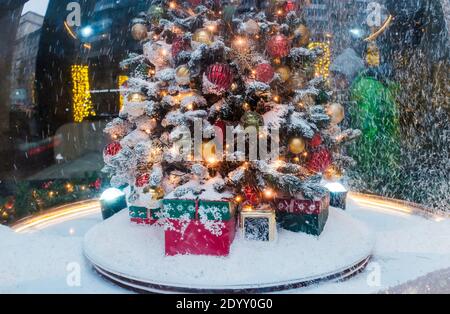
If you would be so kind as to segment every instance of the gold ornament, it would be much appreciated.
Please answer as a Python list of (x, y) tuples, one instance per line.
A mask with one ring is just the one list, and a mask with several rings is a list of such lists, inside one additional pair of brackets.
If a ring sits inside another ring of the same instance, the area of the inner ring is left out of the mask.
[(131, 102), (137, 103), (142, 102), (144, 102), (147, 98), (143, 93), (139, 92), (133, 92), (135, 93), (130, 93), (127, 98), (128, 101)]
[(250, 51), (250, 47), (249, 40), (245, 37), (241, 36), (237, 36), (232, 42), (231, 47), (239, 53), (242, 54), (248, 53)]
[(202, 152), (203, 160), (207, 162), (209, 164), (215, 164), (218, 160), (217, 161), (216, 146), (214, 142), (215, 141), (211, 141), (204, 144), (203, 144), (202, 148)]
[(304, 25), (302, 23), (294, 32), (294, 36), (295, 44), (302, 47), (308, 45), (310, 40), (310, 32), (308, 28)]
[(147, 28), (145, 24), (139, 23), (132, 25), (131, 33), (133, 38), (134, 39), (140, 41), (144, 40), (147, 38), (148, 34)]
[(290, 152), (297, 155), (297, 154), (301, 154), (305, 150), (306, 144), (303, 138), (292, 138), (289, 144), (289, 148)]
[(190, 82), (190, 71), (187, 65), (181, 65), (176, 69), (176, 73), (175, 78), (176, 82), (180, 85), (188, 85)]
[(243, 29), (247, 34), (251, 35), (255, 35), (259, 33), (260, 29), (260, 27), (258, 23), (252, 19), (250, 19), (243, 24)]
[(203, 28), (196, 30), (192, 38), (193, 41), (209, 45), (212, 43), (213, 39), (213, 37), (211, 33), (206, 29), (204, 28)]
[(276, 69), (276, 72), (279, 74), (282, 81), (283, 82), (287, 82), (289, 80), (290, 76), (290, 71), (289, 67), (285, 66), (281, 66)]
[(342, 122), (344, 120), (345, 116), (345, 111), (344, 107), (341, 104), (337, 103), (333, 103), (329, 105), (327, 109), (327, 114), (330, 116), (332, 125), (333, 124), (338, 124)]
[(154, 189), (150, 189), (150, 191), (149, 191), (152, 196), (152, 199), (155, 200), (160, 200), (164, 198), (165, 194), (164, 190), (160, 187), (158, 187)]

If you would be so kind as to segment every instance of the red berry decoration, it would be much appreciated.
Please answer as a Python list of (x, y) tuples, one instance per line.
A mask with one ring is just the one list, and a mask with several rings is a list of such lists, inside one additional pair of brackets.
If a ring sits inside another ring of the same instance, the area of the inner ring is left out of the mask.
[(230, 88), (232, 83), (232, 79), (233, 77), (231, 69), (227, 64), (216, 63), (216, 64), (211, 65), (207, 68), (206, 72), (206, 76), (209, 81), (220, 89), (226, 90)]
[(279, 34), (270, 38), (268, 42), (267, 43), (266, 49), (269, 55), (274, 58), (280, 58), (288, 56), (288, 55), (290, 51), (290, 43), (289, 39), (285, 36), (281, 34)]
[(322, 138), (320, 134), (318, 133), (316, 133), (313, 137), (310, 142), (310, 146), (313, 148), (315, 148), (319, 147), (322, 143)]
[(138, 176), (135, 183), (136, 187), (142, 187), (146, 186), (149, 182), (150, 176), (149, 174), (143, 174), (139, 176)]
[(191, 48), (191, 44), (189, 40), (182, 37), (178, 36), (173, 41), (171, 50), (172, 56), (175, 60), (181, 51), (189, 51)]
[(105, 155), (108, 156), (114, 156), (118, 154), (122, 148), (121, 144), (119, 142), (115, 142), (106, 146), (105, 151)]
[(322, 172), (326, 170), (332, 163), (332, 156), (330, 152), (326, 148), (322, 148), (312, 153), (311, 152), (311, 157), (308, 163), (308, 168), (310, 171), (317, 172)]
[(256, 80), (265, 83), (269, 83), (272, 79), (275, 73), (273, 68), (270, 64), (266, 63), (261, 63), (263, 64), (259, 64), (256, 68)]

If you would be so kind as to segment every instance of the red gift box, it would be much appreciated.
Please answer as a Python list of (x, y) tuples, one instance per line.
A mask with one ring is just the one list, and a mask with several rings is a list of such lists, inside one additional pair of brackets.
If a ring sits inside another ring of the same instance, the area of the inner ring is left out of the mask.
[(165, 252), (166, 256), (184, 255), (188, 254), (193, 255), (228, 256), (230, 252), (230, 248), (235, 236), (236, 228), (236, 217), (232, 214), (229, 220), (207, 220), (207, 223), (217, 224), (220, 228), (218, 232), (212, 232), (199, 218), (198, 209), (199, 211), (199, 200), (195, 200), (195, 206), (196, 210), (195, 215), (195, 219), (190, 219), (168, 218), (166, 223), (171, 227), (165, 228)]
[[(188, 254), (193, 255), (229, 256), (230, 248), (235, 236), (235, 231), (236, 227), (235, 218), (233, 218), (228, 221), (223, 221), (224, 225), (221, 236), (215, 235), (205, 228), (204, 224), (197, 220), (192, 220), (184, 222), (178, 219), (169, 219), (175, 230), (165, 230), (165, 252), (167, 256), (182, 255)], [(182, 232), (178, 231), (185, 227), (187, 228)], [(188, 226), (182, 226), (186, 222)]]

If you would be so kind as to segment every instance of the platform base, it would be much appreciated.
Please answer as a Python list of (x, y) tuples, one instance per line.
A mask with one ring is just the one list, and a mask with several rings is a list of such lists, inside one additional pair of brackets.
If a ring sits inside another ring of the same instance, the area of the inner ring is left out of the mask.
[(178, 256), (166, 257), (164, 253), (164, 232), (156, 226), (138, 226), (130, 224), (125, 211), (120, 213), (96, 226), (86, 234), (84, 242), (84, 253), (96, 271), (104, 277), (121, 286), (137, 292), (154, 293), (263, 293), (290, 290), (331, 281), (344, 280), (357, 274), (365, 268), (371, 257), (373, 245), (373, 238), (366, 227), (341, 210), (331, 208), (329, 220), (321, 236), (317, 237), (280, 230), (277, 241), (270, 243), (251, 242), (244, 240), (239, 232), (232, 246), (230, 256), (225, 258), (206, 256)]

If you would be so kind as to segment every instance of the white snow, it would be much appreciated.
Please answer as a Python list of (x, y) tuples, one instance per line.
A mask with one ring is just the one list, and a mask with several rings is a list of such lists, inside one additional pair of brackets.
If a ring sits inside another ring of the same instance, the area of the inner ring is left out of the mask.
[[(371, 208), (359, 205), (350, 196), (347, 212), (356, 219), (366, 223), (375, 236), (375, 247), (372, 262), (366, 271), (345, 282), (324, 284), (308, 288), (290, 291), (290, 293), (374, 293), (387, 291), (393, 293), (430, 292), (426, 287), (432, 287), (431, 292), (444, 292), (443, 283), (450, 284), (448, 276), (450, 264), (450, 219), (445, 219), (440, 221), (428, 220), (422, 217), (393, 211), (381, 207)], [(17, 234), (5, 227), (0, 227), (0, 293), (127, 293), (127, 291), (111, 284), (97, 275), (86, 262), (82, 254), (83, 235), (92, 227), (101, 221), (100, 213), (91, 216), (56, 224), (30, 234)], [(81, 286), (69, 286), (66, 281), (68, 273), (66, 269), (68, 263), (80, 263)], [(144, 245), (153, 239), (147, 237), (149, 230), (145, 227), (136, 227), (135, 231), (139, 236), (135, 242)], [(115, 247), (118, 252), (124, 252), (133, 243)], [(380, 282), (368, 280), (379, 276)], [(261, 244), (261, 250), (271, 249)], [(161, 241), (161, 251), (164, 246)], [(249, 253), (247, 258), (253, 258)]]
[(320, 276), (352, 265), (362, 260), (371, 254), (373, 246), (373, 240), (368, 229), (362, 224), (340, 210), (331, 209), (328, 223), (320, 237), (280, 230), (277, 241), (269, 244), (244, 240), (239, 232), (232, 245), (230, 255), (225, 258), (206, 256), (182, 256), (166, 257), (164, 251), (164, 234), (160, 227), (141, 228), (140, 226), (130, 225), (126, 211), (121, 212), (104, 223), (98, 225), (86, 234), (84, 248), (88, 257), (103, 268), (132, 277), (165, 284), (177, 284), (185, 286), (210, 287), (237, 285), (260, 284), (288, 281), (294, 279)]

